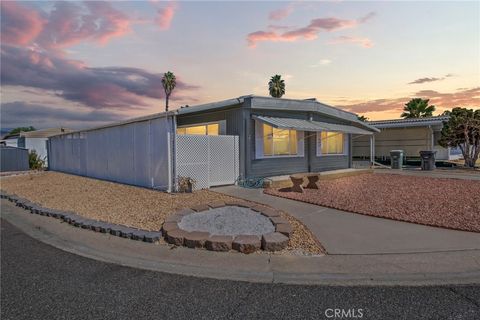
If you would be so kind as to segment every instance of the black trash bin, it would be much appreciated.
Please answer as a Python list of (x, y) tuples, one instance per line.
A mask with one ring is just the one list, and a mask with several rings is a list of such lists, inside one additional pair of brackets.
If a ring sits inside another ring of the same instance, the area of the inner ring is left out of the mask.
[(391, 167), (393, 169), (402, 169), (403, 163), (403, 159), (404, 151), (402, 150), (392, 150), (390, 151)]
[(425, 170), (430, 171), (435, 169), (436, 168), (435, 163), (435, 157), (436, 151), (420, 151), (421, 163), (421, 170)]

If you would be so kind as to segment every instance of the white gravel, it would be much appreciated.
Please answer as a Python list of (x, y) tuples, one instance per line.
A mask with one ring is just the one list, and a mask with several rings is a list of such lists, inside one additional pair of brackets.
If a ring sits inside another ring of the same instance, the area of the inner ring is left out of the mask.
[(228, 206), (195, 213), (184, 216), (179, 225), (180, 228), (187, 231), (197, 231), (208, 232), (213, 235), (258, 235), (267, 234), (275, 231), (275, 228), (270, 219), (248, 208), (232, 206)]

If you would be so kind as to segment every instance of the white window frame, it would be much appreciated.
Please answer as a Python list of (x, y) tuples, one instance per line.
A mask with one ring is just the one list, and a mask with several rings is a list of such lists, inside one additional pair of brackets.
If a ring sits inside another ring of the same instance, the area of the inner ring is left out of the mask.
[(316, 156), (318, 157), (333, 156), (347, 156), (348, 154), (348, 149), (349, 145), (348, 144), (349, 138), (349, 134), (344, 132), (336, 131), (325, 131), (328, 132), (336, 132), (342, 134), (343, 134), (344, 139), (343, 144), (343, 153), (334, 154), (327, 153), (329, 154), (323, 154), (321, 150), (321, 132), (323, 131), (318, 131), (316, 134)]
[(304, 131), (295, 130), (297, 135), (297, 154), (293, 155), (264, 155), (263, 130), (263, 122), (255, 120), (255, 159), (263, 159), (286, 158), (300, 158), (304, 157)]
[(204, 122), (198, 123), (185, 125), (177, 126), (177, 128), (175, 129), (194, 127), (201, 126), (205, 126), (206, 128), (207, 136), (208, 134), (208, 127), (206, 126), (213, 124), (218, 124), (219, 128), (218, 136), (219, 135), (224, 135), (225, 133), (225, 120), (221, 120), (219, 121)]

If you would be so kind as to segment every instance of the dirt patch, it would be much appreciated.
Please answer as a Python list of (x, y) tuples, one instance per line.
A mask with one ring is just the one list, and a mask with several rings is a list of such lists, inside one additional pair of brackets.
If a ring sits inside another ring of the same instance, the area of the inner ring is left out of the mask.
[[(156, 231), (160, 229), (166, 217), (179, 209), (193, 207), (197, 205), (220, 201), (233, 201), (239, 199), (207, 190), (202, 190), (189, 194), (171, 194), (139, 187), (55, 172), (43, 172), (39, 173), (5, 177), (0, 177), (1, 189), (8, 193), (17, 195), (45, 207), (65, 211), (71, 211), (88, 218), (147, 230)], [(308, 254), (323, 254), (324, 250), (305, 226), (292, 217), (284, 213), (294, 229), (287, 251), (296, 251)]]
[(317, 183), (319, 190), (305, 189), (304, 193), (291, 192), (288, 188), (280, 189), (266, 189), (265, 193), (277, 196), (319, 205), (362, 214), (428, 225), (468, 231), (480, 232), (480, 181), (408, 176), (389, 174), (376, 175), (372, 174), (340, 178), (335, 180), (322, 180)]

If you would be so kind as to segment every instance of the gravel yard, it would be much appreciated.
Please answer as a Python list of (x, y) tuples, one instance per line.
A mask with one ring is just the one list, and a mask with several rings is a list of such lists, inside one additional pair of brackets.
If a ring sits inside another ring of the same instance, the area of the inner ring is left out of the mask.
[[(179, 209), (216, 201), (231, 201), (237, 199), (225, 195), (207, 190), (201, 190), (191, 194), (170, 194), (138, 187), (72, 175), (55, 172), (44, 172), (40, 173), (1, 177), (1, 189), (8, 193), (17, 195), (45, 207), (65, 211), (72, 211), (87, 218), (149, 230), (159, 230), (167, 216)], [(321, 254), (325, 251), (317, 242), (312, 234), (304, 225), (294, 218), (284, 213), (284, 217), (288, 219), (294, 230), (289, 242), (288, 251), (312, 254)]]
[(277, 196), (362, 214), (428, 225), (475, 232), (480, 232), (480, 181), (409, 176), (386, 174), (365, 174), (331, 180), (321, 180), (317, 183), (319, 190), (305, 189), (304, 193), (290, 192), (288, 188), (280, 189), (266, 189), (265, 193)]

